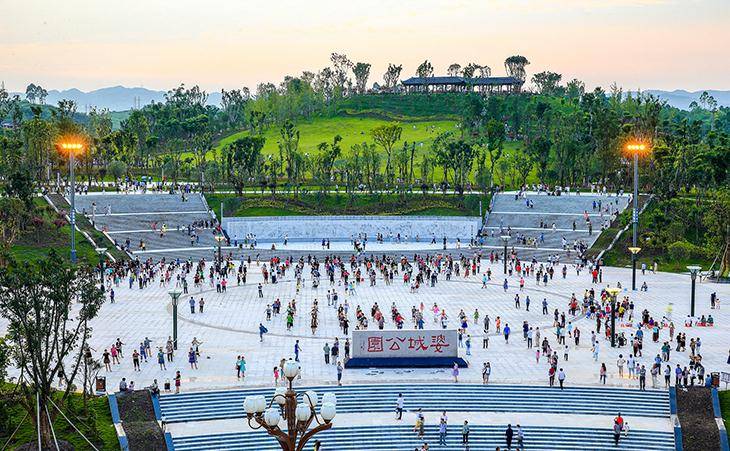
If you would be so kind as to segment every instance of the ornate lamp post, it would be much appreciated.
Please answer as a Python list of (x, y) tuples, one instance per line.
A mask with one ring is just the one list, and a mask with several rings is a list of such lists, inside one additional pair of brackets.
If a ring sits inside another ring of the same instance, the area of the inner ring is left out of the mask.
[(500, 238), (502, 239), (504, 246), (504, 274), (507, 274), (507, 250), (508, 242), (511, 237), (508, 235), (502, 235)]
[(70, 190), (70, 214), (71, 242), (70, 259), (72, 264), (75, 264), (77, 260), (75, 237), (75, 154), (78, 152), (82, 152), (84, 145), (80, 141), (74, 142), (63, 142), (56, 145), (57, 149), (61, 152), (67, 152), (69, 156), (69, 168)]
[(222, 261), (221, 254), (221, 249), (222, 243), (225, 239), (226, 238), (222, 235), (217, 235), (213, 238), (216, 240), (218, 247), (218, 261), (220, 262)]
[(635, 247), (635, 243), (634, 242), (634, 246), (628, 248), (632, 255), (632, 291), (636, 291), (636, 272), (637, 260), (636, 255), (640, 252), (641, 248), (639, 247)]
[(690, 272), (692, 284), (691, 285), (691, 317), (695, 317), (695, 295), (696, 279), (698, 274), (701, 269), (701, 267), (697, 265), (686, 266)]
[[(332, 427), (332, 420), (336, 414), (336, 394), (328, 393), (323, 396), (319, 414), (315, 410), (319, 400), (316, 392), (308, 391), (303, 394), (301, 405), (297, 400), (297, 394), (292, 387), (293, 380), (297, 377), (300, 371), (300, 366), (298, 362), (290, 360), (285, 363), (283, 370), (284, 375), (288, 380), (288, 389), (281, 387), (276, 389), (273, 397), (267, 405), (264, 395), (254, 395), (246, 396), (243, 404), (249, 426), (253, 429), (264, 429), (270, 435), (277, 439), (283, 451), (302, 451), (309, 440), (316, 434)], [(286, 422), (286, 431), (282, 430), (279, 425), (282, 419)], [(308, 427), (316, 420), (317, 426), (308, 431)], [(279, 404), (275, 408), (274, 403)]]
[(610, 287), (612, 288), (607, 288), (607, 292), (608, 292), (611, 298), (611, 347), (615, 347), (616, 345), (615, 318), (616, 320), (616, 307), (617, 297), (621, 290), (615, 287)]
[(104, 256), (107, 250), (108, 249), (103, 247), (99, 247), (95, 249), (96, 252), (99, 256), (100, 273), (101, 287), (102, 291), (106, 290), (105, 289), (104, 283), (105, 271), (105, 261)]
[(172, 301), (173, 311), (173, 346), (176, 351), (177, 349), (177, 316), (178, 316), (177, 312), (178, 302), (179, 298), (182, 293), (182, 291), (176, 288), (174, 288), (167, 293), (170, 295)]

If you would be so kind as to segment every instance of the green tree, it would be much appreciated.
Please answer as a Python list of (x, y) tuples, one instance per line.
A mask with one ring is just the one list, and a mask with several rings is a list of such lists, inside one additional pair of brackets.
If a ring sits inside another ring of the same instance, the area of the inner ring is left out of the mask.
[(50, 418), (41, 414), (36, 425), (40, 432), (41, 444), (44, 449), (53, 449), (51, 425), (57, 411), (50, 405), (49, 400), (54, 390), (52, 386), (63, 368), (64, 390), (59, 401), (62, 406), (75, 387), (73, 383), (81, 367), (83, 351), (91, 335), (90, 321), (95, 318), (104, 300), (103, 291), (97, 286), (96, 277), (90, 268), (83, 266), (72, 266), (66, 262), (52, 249), (48, 258), (33, 263), (17, 263), (11, 260), (6, 266), (0, 268), (0, 313), (8, 322), (8, 342), (15, 366), (21, 370), (16, 386), (22, 395), (21, 404), (36, 423), (36, 401), (40, 406), (40, 412), (48, 411)]
[(376, 144), (380, 145), (386, 153), (386, 167), (385, 169), (388, 182), (392, 176), (392, 172), (391, 159), (394, 145), (401, 139), (402, 127), (397, 123), (391, 123), (382, 125), (373, 129), (371, 133)]

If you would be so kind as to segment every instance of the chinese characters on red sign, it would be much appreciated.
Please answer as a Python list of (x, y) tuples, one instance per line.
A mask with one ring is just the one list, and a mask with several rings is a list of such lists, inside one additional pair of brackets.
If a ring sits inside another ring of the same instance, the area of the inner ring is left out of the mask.
[[(427, 351), (430, 349), (434, 353), (443, 353), (444, 349), (451, 346), (443, 334), (436, 334), (432, 335), (419, 335), (415, 337), (406, 337), (398, 336), (385, 338), (382, 336), (372, 336), (367, 338), (367, 353), (382, 353), (386, 347), (391, 351), (398, 351), (405, 349), (415, 351)], [(430, 336), (430, 340), (426, 339)]]

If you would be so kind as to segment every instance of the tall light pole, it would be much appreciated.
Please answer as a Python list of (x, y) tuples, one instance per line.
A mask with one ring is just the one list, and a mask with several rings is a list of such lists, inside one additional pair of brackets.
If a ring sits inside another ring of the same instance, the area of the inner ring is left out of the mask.
[(502, 235), (501, 238), (503, 242), (504, 246), (504, 274), (507, 274), (507, 248), (510, 237), (509, 235)]
[(616, 318), (616, 304), (618, 295), (621, 290), (615, 287), (606, 289), (611, 298), (611, 347), (615, 347), (616, 345), (615, 320)]
[[(276, 389), (274, 395), (267, 405), (266, 398), (262, 395), (250, 395), (245, 397), (243, 405), (246, 412), (249, 427), (256, 429), (263, 428), (270, 435), (277, 439), (283, 451), (302, 451), (309, 440), (316, 434), (332, 427), (332, 420), (336, 414), (336, 395), (330, 392), (323, 395), (319, 415), (315, 410), (319, 402), (318, 394), (312, 390), (305, 392), (302, 396), (302, 405), (297, 402), (297, 394), (292, 387), (293, 380), (297, 377), (301, 369), (298, 362), (290, 360), (284, 364), (283, 372), (288, 381), (288, 388), (280, 387)], [(286, 422), (286, 430), (282, 429), (279, 425), (282, 419)], [(317, 425), (313, 429), (308, 430), (311, 424), (316, 421)], [(279, 404), (276, 408), (273, 403)]]
[[(638, 184), (639, 180), (638, 161), (640, 153), (644, 153), (647, 149), (647, 145), (643, 143), (630, 143), (626, 145), (626, 150), (632, 154), (633, 158), (633, 205), (632, 220), (633, 228), (632, 247), (636, 248), (638, 245)], [(632, 253), (632, 267), (636, 267), (636, 253)], [(631, 290), (636, 290), (635, 283)]]
[(636, 291), (636, 272), (637, 262), (636, 255), (640, 252), (641, 248), (633, 246), (628, 248), (632, 255), (632, 291)]
[(690, 272), (692, 284), (691, 282), (691, 317), (694, 318), (695, 314), (695, 297), (696, 279), (698, 274), (701, 269), (701, 267), (697, 265), (686, 266)]
[(105, 273), (105, 261), (104, 256), (107, 250), (108, 249), (103, 247), (99, 247), (95, 249), (95, 250), (99, 256), (101, 287), (102, 291), (106, 290), (105, 289), (104, 281)]
[(218, 253), (218, 259), (219, 263), (222, 262), (221, 248), (222, 244), (222, 243), (225, 239), (226, 238), (222, 235), (217, 235), (213, 238), (216, 240), (218, 247), (217, 251)]
[(174, 288), (167, 293), (170, 295), (172, 301), (173, 311), (173, 346), (176, 351), (177, 349), (177, 312), (178, 302), (179, 298), (182, 293), (180, 289)]
[(75, 237), (75, 153), (83, 151), (83, 143), (76, 141), (78, 142), (63, 142), (57, 145), (60, 150), (69, 154), (69, 163), (70, 193), (70, 210), (71, 244), (70, 259), (72, 264), (75, 264), (77, 260)]

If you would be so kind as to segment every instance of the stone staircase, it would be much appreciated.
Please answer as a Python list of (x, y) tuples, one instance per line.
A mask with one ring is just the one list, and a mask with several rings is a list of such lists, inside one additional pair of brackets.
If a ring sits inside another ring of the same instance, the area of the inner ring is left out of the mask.
[[(206, 258), (211, 259), (217, 248), (212, 229), (199, 230), (200, 239), (192, 245), (186, 227), (196, 221), (211, 221), (212, 217), (202, 196), (198, 194), (187, 195), (185, 203), (179, 194), (116, 194), (94, 193), (86, 195), (76, 195), (76, 213), (83, 214), (92, 221), (97, 229), (107, 232), (117, 245), (122, 245), (129, 239), (131, 256), (143, 259), (152, 258), (156, 260), (164, 257), (168, 259)], [(163, 224), (167, 226), (167, 232), (163, 238), (159, 231)], [(145, 242), (146, 250), (142, 251), (139, 245), (141, 240)], [(151, 230), (154, 222), (157, 226), (157, 231)], [(112, 212), (107, 214), (108, 206)]]
[[(600, 235), (602, 222), (612, 219), (608, 213), (600, 211), (610, 206), (611, 210), (621, 212), (627, 207), (628, 196), (575, 195), (549, 196), (545, 194), (528, 193), (526, 198), (515, 199), (515, 193), (500, 193), (495, 195), (491, 211), (483, 231), (486, 249), (497, 251), (503, 249), (504, 244), (500, 236), (511, 227), (512, 237), (508, 242), (509, 249), (514, 248), (519, 258), (529, 260), (533, 258), (545, 262), (549, 257), (557, 255), (567, 263), (567, 252), (563, 249), (562, 242), (564, 237), (570, 249), (576, 240), (584, 242), (589, 248)], [(519, 242), (517, 238), (518, 233), (537, 240), (537, 247)], [(593, 228), (591, 235), (584, 217), (587, 212)], [(576, 252), (571, 249), (570, 262), (576, 257)], [(534, 203), (532, 208), (526, 207), (526, 199)]]

